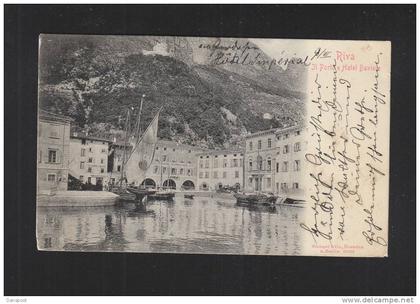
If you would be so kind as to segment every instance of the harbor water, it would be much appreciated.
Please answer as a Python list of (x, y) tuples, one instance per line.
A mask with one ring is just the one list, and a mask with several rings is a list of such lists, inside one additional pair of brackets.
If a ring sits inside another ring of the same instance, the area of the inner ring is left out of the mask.
[(298, 207), (291, 206), (261, 207), (238, 206), (235, 200), (204, 197), (185, 198), (178, 194), (173, 201), (158, 201), (150, 200), (143, 204), (126, 203), (117, 206), (99, 207), (37, 207), (37, 226), (38, 248), (42, 250), (139, 252), (188, 253), (274, 255), (298, 255), (300, 250), (300, 220), (304, 210)]

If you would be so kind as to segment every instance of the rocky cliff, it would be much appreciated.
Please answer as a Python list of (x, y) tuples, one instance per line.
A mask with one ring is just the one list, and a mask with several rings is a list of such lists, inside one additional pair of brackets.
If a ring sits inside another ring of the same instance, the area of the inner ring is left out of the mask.
[[(41, 38), (40, 55), (39, 102), (41, 107), (74, 118), (74, 129), (83, 130), (99, 136), (120, 135), (124, 125), (125, 114), (128, 108), (138, 109), (142, 95), (146, 95), (141, 122), (143, 130), (147, 125), (159, 107), (164, 106), (159, 124), (159, 137), (209, 148), (220, 147), (229, 148), (240, 144), (247, 133), (269, 128), (291, 125), (302, 119), (304, 107), (303, 102), (304, 71), (293, 66), (285, 70), (277, 67), (268, 69), (257, 65), (227, 64), (215, 64), (215, 57), (220, 49), (216, 49), (217, 39), (166, 37), (79, 36), (46, 35)], [(259, 57), (265, 60), (270, 60), (259, 48), (247, 40), (240, 40), (240, 45), (235, 39), (223, 40), (224, 46), (233, 48), (224, 52), (242, 52), (236, 48), (245, 44), (259, 52)]]

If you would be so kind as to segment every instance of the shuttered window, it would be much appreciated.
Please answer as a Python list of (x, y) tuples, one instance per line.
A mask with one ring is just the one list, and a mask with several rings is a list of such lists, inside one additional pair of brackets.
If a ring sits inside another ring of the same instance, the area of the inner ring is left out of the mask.
[(49, 150), (48, 153), (48, 162), (51, 163), (56, 163), (58, 159), (57, 158), (57, 151), (55, 150)]

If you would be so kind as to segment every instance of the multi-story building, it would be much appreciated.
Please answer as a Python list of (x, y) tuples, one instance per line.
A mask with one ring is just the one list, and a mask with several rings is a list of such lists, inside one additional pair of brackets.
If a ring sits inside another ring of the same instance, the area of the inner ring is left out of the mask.
[(69, 153), (70, 127), (71, 118), (41, 110), (40, 110), (38, 118), (38, 134), (37, 165), (37, 190), (38, 194), (47, 193), (53, 191), (63, 191), (67, 190), (67, 184), (69, 165)]
[(296, 126), (283, 129), (279, 129), (275, 132), (277, 149), (275, 173), (275, 194), (303, 194), (303, 179), (302, 166), (304, 162), (305, 152), (307, 148), (307, 142), (305, 137), (306, 129), (300, 126)]
[(243, 153), (239, 151), (215, 150), (211, 150), (197, 154), (197, 179), (199, 190), (216, 190), (226, 186), (227, 187), (235, 187), (239, 189), (243, 189)]
[(69, 173), (82, 182), (94, 185), (102, 185), (108, 183), (108, 174), (107, 170), (108, 160), (108, 153), (110, 141), (106, 139), (89, 136), (75, 133), (70, 138), (70, 160)]
[(158, 140), (154, 157), (154, 159), (146, 175), (146, 179), (142, 182), (142, 186), (149, 187), (166, 188), (182, 190), (182, 189), (189, 190), (196, 189), (197, 181), (196, 177), (197, 173), (195, 165), (196, 161), (196, 154), (201, 152), (204, 150), (197, 147), (165, 140)]
[(248, 192), (267, 192), (271, 193), (274, 192), (274, 166), (277, 153), (276, 141), (276, 137), (275, 133), (278, 129), (270, 129), (251, 134), (246, 136), (245, 141), (245, 151), (244, 158), (245, 168), (244, 189)]
[[(114, 141), (110, 146), (110, 150), (108, 160), (108, 171), (109, 181), (111, 185), (117, 185), (121, 180), (123, 176), (122, 174), (124, 158), (125, 157), (127, 158), (132, 150), (132, 144), (114, 140)], [(124, 157), (124, 149), (125, 151), (125, 155)]]
[[(145, 179), (138, 186), (149, 188), (165, 188), (181, 190), (183, 189), (188, 190), (195, 189), (197, 184), (196, 155), (204, 150), (202, 149), (188, 145), (160, 139), (156, 145), (153, 160), (146, 172)], [(113, 158), (110, 162), (112, 165), (112, 172), (109, 173), (111, 182), (117, 183), (121, 177), (121, 170), (130, 170), (122, 167), (123, 162), (124, 146), (126, 147), (126, 155), (130, 154), (132, 146), (126, 146), (122, 143), (112, 143), (111, 148)]]

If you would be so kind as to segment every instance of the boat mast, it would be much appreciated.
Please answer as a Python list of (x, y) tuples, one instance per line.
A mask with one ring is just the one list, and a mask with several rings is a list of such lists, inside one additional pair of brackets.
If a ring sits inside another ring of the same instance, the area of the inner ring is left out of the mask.
[(161, 153), (160, 158), (160, 187), (163, 188), (162, 179), (163, 179), (162, 164), (162, 156), (163, 156)]
[(141, 100), (139, 111), (137, 119), (135, 132), (136, 138), (136, 146), (139, 142), (141, 137), (141, 116), (143, 105), (144, 99), (146, 95), (144, 94), (143, 93)]
[[(124, 153), (124, 163), (128, 162), (131, 157), (136, 150), (138, 146), (143, 138), (144, 134), (146, 134), (151, 127), (155, 120), (158, 119), (158, 116), (161, 111), (163, 108), (162, 106), (158, 111), (157, 113), (148, 126), (143, 134), (139, 134), (138, 138), (137, 138), (134, 146), (131, 150), (129, 155), (127, 157)], [(142, 100), (140, 110), (138, 116), (138, 123), (140, 120), (140, 116), (143, 102), (143, 98)], [(126, 143), (129, 137), (129, 136), (126, 137)], [(140, 122), (136, 125), (140, 126)], [(152, 160), (154, 156), (154, 150), (153, 153)], [(142, 127), (137, 128), (140, 130), (141, 128)], [(145, 97), (145, 95), (142, 96)]]
[(151, 121), (143, 134), (141, 134), (141, 137), (140, 135), (137, 143), (136, 143), (134, 147), (131, 151), (130, 155), (128, 155), (127, 161), (129, 160), (136, 149), (136, 148), (140, 142), (143, 136), (151, 126), (153, 123), (155, 118), (156, 118), (156, 114), (157, 116), (161, 111), (163, 107), (161, 107), (158, 111), (157, 115), (156, 113), (154, 120), (153, 118), (152, 121)]
[(123, 182), (124, 176), (125, 165), (126, 159), (126, 151), (128, 143), (129, 134), (130, 116), (130, 109), (128, 109), (127, 112), (126, 120), (125, 125), (125, 137), (123, 151), (123, 159), (122, 163), (121, 172), (120, 187), (121, 187)]

